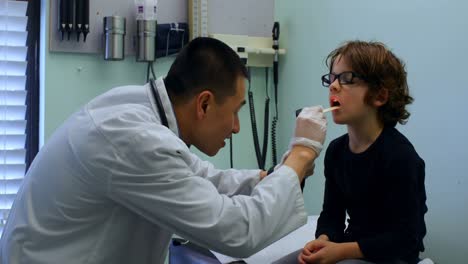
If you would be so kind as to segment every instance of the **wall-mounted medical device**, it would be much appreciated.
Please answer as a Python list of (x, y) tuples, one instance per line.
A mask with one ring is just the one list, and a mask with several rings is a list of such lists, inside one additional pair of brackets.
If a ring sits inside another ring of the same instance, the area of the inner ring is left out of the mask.
[(150, 62), (155, 60), (156, 56), (156, 42), (157, 20), (137, 20), (137, 26), (136, 43), (135, 47), (136, 49), (136, 61), (141, 62)]
[(155, 60), (156, 46), (157, 15), (157, 0), (135, 0), (136, 26), (137, 28), (135, 38), (135, 43), (136, 61), (141, 62), (151, 62)]
[(108, 16), (103, 18), (104, 34), (103, 32), (104, 47), (104, 60), (123, 60), (124, 58), (125, 45), (126, 25), (126, 18), (118, 16)]
[(79, 41), (80, 39), (80, 35), (83, 34), (84, 43), (89, 32), (89, 0), (58, 0), (58, 30), (61, 34), (61, 40), (70, 40), (72, 35), (76, 33), (76, 40)]
[(213, 34), (212, 34), (209, 35), (212, 37), (218, 39), (224, 42), (229, 45), (232, 49), (236, 51), (241, 58), (246, 61), (246, 66), (253, 67), (269, 67), (273, 66), (276, 51), (279, 55), (283, 55), (286, 53), (286, 49), (278, 48), (277, 52), (273, 47), (273, 39), (266, 37), (254, 37), (242, 35)]
[[(180, 29), (184, 29), (184, 33), (172, 30), (169, 37), (169, 46), (168, 53), (174, 53), (177, 47), (181, 47), (182, 35), (185, 43), (190, 39), (184, 35), (188, 34), (187, 19), (187, 0), (158, 0), (158, 13), (156, 30), (153, 22), (138, 22), (135, 4), (135, 0), (114, 0), (110, 1), (94, 0), (51, 0), (49, 6), (49, 50), (55, 52), (98, 54), (109, 58), (113, 57), (110, 52), (112, 46), (106, 44), (106, 35), (104, 23), (104, 17), (120, 17), (125, 18), (125, 35), (117, 35), (115, 30), (113, 37), (109, 28), (107, 33), (108, 39), (112, 38), (117, 39), (123, 36), (124, 59), (134, 55), (140, 61), (148, 61), (153, 59), (153, 50), (151, 46), (156, 48), (154, 57), (165, 56), (167, 47), (167, 34), (171, 24), (178, 24)], [(89, 12), (81, 13), (77, 10), (89, 10)], [(154, 12), (154, 0), (153, 7), (147, 10)], [(147, 16), (145, 20), (156, 20), (156, 18), (152, 19)], [(156, 38), (153, 46), (151, 38)], [(164, 32), (156, 32), (162, 28)], [(67, 39), (70, 33), (70, 40)], [(108, 46), (108, 51), (104, 50)]]
[(188, 3), (189, 10), (188, 11), (189, 18), (190, 38), (191, 39), (198, 37), (208, 37), (208, 0), (189, 0)]
[(222, 41), (231, 47), (236, 52), (247, 67), (261, 67), (265, 68), (266, 82), (266, 94), (264, 114), (263, 139), (263, 145), (260, 144), (258, 135), (260, 130), (256, 122), (256, 116), (252, 90), (250, 80), (249, 85), (248, 96), (253, 138), (258, 167), (263, 170), (267, 169), (267, 159), (266, 161), (268, 138), (269, 134), (270, 98), (268, 94), (269, 87), (268, 80), (269, 67), (273, 72), (274, 112), (271, 124), (271, 153), (272, 159), (270, 164), (276, 165), (278, 161), (277, 155), (276, 138), (276, 130), (278, 119), (278, 68), (279, 56), (286, 53), (285, 49), (280, 48), (279, 41), (280, 27), (279, 22), (274, 22), (271, 37), (254, 37), (242, 35), (212, 34), (210, 36)]

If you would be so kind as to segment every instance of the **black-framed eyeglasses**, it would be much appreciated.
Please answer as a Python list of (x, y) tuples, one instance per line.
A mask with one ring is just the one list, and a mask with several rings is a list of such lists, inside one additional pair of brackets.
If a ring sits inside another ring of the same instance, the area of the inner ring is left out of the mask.
[(338, 80), (340, 85), (353, 84), (354, 84), (354, 78), (358, 78), (363, 79), (362, 77), (354, 72), (350, 71), (346, 71), (339, 74), (335, 74), (331, 73), (326, 74), (321, 77), (323, 87), (329, 87), (331, 83), (333, 83), (337, 78)]

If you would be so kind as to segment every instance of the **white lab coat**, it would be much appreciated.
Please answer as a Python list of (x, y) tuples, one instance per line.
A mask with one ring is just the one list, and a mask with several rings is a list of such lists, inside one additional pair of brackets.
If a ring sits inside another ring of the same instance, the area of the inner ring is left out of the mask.
[(9, 217), (1, 242), (0, 263), (54, 264), (99, 263), (163, 263), (171, 237), (174, 233), (218, 252), (239, 257), (249, 256), (306, 223), (307, 218), (297, 176), (291, 168), (282, 166), (259, 183), (259, 170), (217, 170), (209, 163), (201, 160), (193, 154), (179, 137), (176, 119), (163, 82), (160, 78), (157, 85), (169, 123), (170, 130), (161, 124), (150, 85), (118, 87), (96, 98), (70, 117), (53, 135), (37, 156), (26, 176)]

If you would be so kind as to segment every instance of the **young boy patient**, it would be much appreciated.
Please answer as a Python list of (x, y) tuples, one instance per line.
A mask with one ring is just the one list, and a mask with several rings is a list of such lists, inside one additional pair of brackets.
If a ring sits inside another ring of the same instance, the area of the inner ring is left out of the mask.
[[(419, 259), (419, 252), (424, 250), (423, 238), (427, 232), (423, 215), (427, 212), (425, 186), (425, 165), (408, 139), (395, 128), (397, 123), (404, 124), (411, 114), (405, 108), (414, 100), (409, 94), (404, 65), (384, 44), (376, 42), (351, 41), (331, 52), (327, 58), (329, 73), (322, 76), (323, 86), (328, 87), (330, 105), (340, 107), (332, 112), (334, 123), (347, 125), (347, 134), (337, 138), (330, 143), (325, 155), (325, 191), (323, 208), (318, 221), (315, 240), (307, 243), (298, 257), (299, 263), (417, 263)], [(345, 224), (346, 216), (349, 216), (347, 228)]]

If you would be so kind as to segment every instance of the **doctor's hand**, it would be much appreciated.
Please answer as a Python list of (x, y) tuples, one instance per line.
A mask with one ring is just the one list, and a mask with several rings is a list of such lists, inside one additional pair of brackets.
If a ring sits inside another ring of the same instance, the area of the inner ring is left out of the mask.
[(327, 127), (327, 123), (326, 119), (324, 115), (322, 106), (315, 106), (311, 107), (306, 107), (302, 109), (296, 120), (296, 124), (295, 128), (294, 135), (290, 142), (290, 147), (297, 145), (301, 145), (310, 148), (316, 152), (318, 157), (323, 147), (323, 144), (325, 139)]

